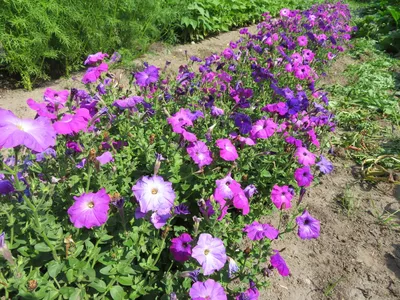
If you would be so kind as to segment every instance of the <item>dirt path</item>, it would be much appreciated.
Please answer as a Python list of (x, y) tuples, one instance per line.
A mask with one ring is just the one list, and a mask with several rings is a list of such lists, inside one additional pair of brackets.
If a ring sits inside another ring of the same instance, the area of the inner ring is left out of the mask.
[[(374, 214), (381, 213), (385, 210), (392, 212), (400, 208), (400, 188), (382, 184), (372, 188), (367, 188), (354, 178), (350, 162), (338, 158), (335, 162), (335, 170), (333, 174), (323, 177), (320, 184), (311, 188), (303, 201), (313, 216), (321, 220), (321, 236), (318, 240), (302, 241), (293, 233), (273, 247), (277, 249), (286, 248), (283, 254), (292, 272), (292, 276), (288, 278), (274, 277), (270, 278), (271, 288), (261, 293), (261, 299), (301, 300), (306, 299), (346, 299), (353, 300), (364, 299), (381, 300), (400, 299), (400, 233), (378, 224)], [(195, 55), (201, 57), (214, 53), (218, 53), (226, 47), (231, 40), (236, 40), (239, 35), (237, 31), (232, 31), (196, 44), (183, 45), (170, 48), (154, 45), (149, 53), (136, 62), (145, 61), (162, 67), (168, 59), (171, 63), (170, 69), (175, 70), (182, 64), (186, 64), (186, 56)], [(57, 89), (71, 88), (79, 83), (82, 72), (69, 79), (62, 79), (51, 82), (42, 87), (32, 91), (16, 90), (0, 90), (0, 107), (10, 109), (21, 117), (30, 117), (34, 115), (25, 104), (28, 98), (40, 100), (46, 87)], [(342, 209), (338, 201), (345, 190), (349, 199), (356, 207), (348, 213)], [(340, 73), (348, 61), (339, 61), (334, 72)], [(330, 84), (329, 77), (324, 83)]]

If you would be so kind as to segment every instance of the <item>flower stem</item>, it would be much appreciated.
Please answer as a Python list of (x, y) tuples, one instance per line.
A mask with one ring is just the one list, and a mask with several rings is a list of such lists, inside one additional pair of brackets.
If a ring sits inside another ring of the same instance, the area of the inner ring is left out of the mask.
[(92, 168), (89, 160), (88, 163), (88, 172), (87, 177), (88, 175), (86, 187), (86, 192), (89, 192), (91, 178), (92, 172)]

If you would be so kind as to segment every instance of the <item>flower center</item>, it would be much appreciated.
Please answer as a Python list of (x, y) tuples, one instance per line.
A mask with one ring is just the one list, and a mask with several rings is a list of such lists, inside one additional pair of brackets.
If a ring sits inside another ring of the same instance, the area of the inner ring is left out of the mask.
[(92, 201), (91, 200), (88, 204), (89, 209), (90, 208), (93, 208), (94, 206), (94, 202)]
[(151, 191), (152, 194), (154, 195), (158, 193), (158, 189), (157, 188), (153, 188)]
[(208, 255), (210, 251), (211, 250), (207, 249), (205, 251), (204, 249), (204, 254), (207, 255)]

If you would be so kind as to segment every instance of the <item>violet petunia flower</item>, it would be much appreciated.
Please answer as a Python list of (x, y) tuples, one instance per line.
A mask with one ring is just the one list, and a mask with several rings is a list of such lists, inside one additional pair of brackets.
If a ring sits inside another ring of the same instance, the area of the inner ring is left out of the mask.
[(198, 243), (193, 249), (192, 253), (192, 257), (196, 259), (200, 264), (204, 271), (204, 275), (209, 275), (223, 268), (225, 264), (227, 259), (225, 247), (222, 241), (218, 238), (213, 238), (210, 234), (206, 233), (202, 233), (199, 237)]
[(250, 282), (250, 287), (244, 292), (239, 294), (236, 298), (236, 300), (258, 300), (260, 295), (258, 290), (255, 284), (251, 279)]
[(225, 291), (223, 287), (217, 282), (212, 279), (209, 279), (204, 282), (202, 282), (198, 281), (194, 283), (190, 289), (189, 294), (192, 300), (227, 300), (227, 296)]
[(101, 61), (105, 60), (103, 59), (109, 56), (107, 53), (97, 52), (97, 53), (89, 55), (88, 56), (85, 61), (84, 64), (85, 65), (91, 65), (95, 64), (100, 61)]
[(79, 108), (74, 115), (70, 114), (64, 114), (61, 120), (58, 121), (53, 124), (53, 127), (57, 134), (70, 134), (77, 133), (81, 131), (86, 132), (88, 123), (91, 118), (89, 111), (85, 108)]
[(101, 155), (97, 157), (96, 156), (96, 160), (101, 164), (99, 165), (104, 165), (110, 162), (114, 161), (114, 159), (111, 153), (111, 152), (108, 151), (106, 152)]
[(234, 119), (235, 127), (236, 125), (239, 129), (239, 132), (242, 134), (247, 134), (251, 131), (252, 127), (252, 123), (251, 119), (248, 115), (240, 113), (235, 113), (233, 117)]
[(191, 255), (192, 255), (192, 251), (190, 243), (193, 240), (191, 236), (187, 233), (183, 233), (178, 237), (172, 239), (171, 242), (170, 250), (176, 261), (180, 262), (184, 262), (190, 259)]
[(315, 164), (315, 159), (316, 159), (315, 155), (311, 152), (306, 149), (308, 148), (302, 147), (298, 147), (295, 153), (295, 155), (298, 159), (298, 161), (299, 163), (304, 165), (305, 166), (310, 166)]
[(11, 252), (8, 248), (7, 244), (5, 242), (5, 234), (3, 231), (0, 235), (0, 256), (3, 256), (9, 263), (13, 265), (15, 263)]
[(154, 66), (150, 66), (146, 68), (141, 72), (136, 73), (135, 76), (136, 82), (139, 86), (144, 87), (148, 86), (149, 85), (158, 81), (159, 75), (159, 68), (158, 68)]
[(159, 210), (153, 213), (150, 218), (151, 223), (155, 226), (156, 229), (160, 229), (161, 228), (166, 224), (169, 218), (171, 218), (171, 213), (169, 209), (164, 209), (166, 210)]
[(293, 195), (289, 190), (289, 186), (285, 185), (281, 187), (275, 184), (271, 192), (271, 199), (274, 205), (279, 209), (289, 209), (292, 207), (291, 202)]
[(60, 108), (64, 107), (65, 103), (67, 102), (70, 91), (66, 90), (57, 91), (50, 88), (47, 88), (44, 93), (44, 100), (49, 103), (53, 105), (54, 109), (56, 107)]
[(190, 156), (200, 169), (204, 166), (209, 165), (211, 164), (213, 160), (211, 155), (213, 154), (211, 152), (205, 143), (201, 141), (196, 141), (192, 143), (187, 147), (187, 151)]
[(0, 181), (0, 195), (6, 195), (10, 193), (14, 192), (15, 189), (14, 189), (13, 185), (9, 180), (3, 179), (1, 180)]
[(255, 220), (252, 224), (248, 225), (247, 224), (243, 230), (245, 232), (246, 232), (249, 239), (254, 241), (255, 240), (260, 240), (265, 238), (265, 237), (271, 240), (273, 240), (277, 238), (279, 234), (279, 230), (275, 229), (272, 225), (266, 224), (262, 224), (256, 221)]
[(133, 96), (122, 100), (122, 99), (114, 101), (112, 105), (122, 110), (125, 109), (135, 109), (137, 105), (144, 102), (144, 98), (140, 96)]
[(320, 161), (316, 164), (319, 168), (320, 171), (324, 174), (328, 174), (332, 172), (334, 168), (332, 163), (327, 159), (323, 156), (321, 154), (320, 159)]
[(270, 261), (272, 266), (277, 269), (280, 275), (285, 277), (290, 275), (290, 271), (285, 261), (281, 256), (279, 252), (280, 251), (274, 250), (274, 252), (275, 254), (271, 256)]
[(95, 227), (101, 226), (107, 221), (108, 217), (109, 204), (111, 200), (105, 189), (104, 188), (96, 193), (85, 193), (78, 197), (76, 196), (74, 197), (75, 201), (73, 205), (68, 209), (68, 214), (72, 223), (76, 228), (80, 228), (84, 227), (89, 229)]
[(36, 154), (36, 161), (41, 162), (45, 160), (47, 159), (45, 158), (49, 158), (51, 157), (56, 158), (57, 153), (56, 152), (53, 148), (49, 148), (41, 152)]
[(294, 175), (295, 179), (300, 187), (309, 187), (314, 178), (311, 172), (311, 171), (310, 167), (306, 166), (304, 166), (304, 167), (296, 169), (294, 173)]
[(251, 184), (247, 186), (244, 190), (244, 192), (247, 198), (249, 198), (253, 197), (253, 195), (258, 193), (257, 188), (256, 189), (255, 185)]
[(238, 158), (238, 154), (235, 147), (229, 139), (218, 139), (216, 142), (217, 147), (220, 149), (220, 157), (225, 160), (228, 161), (233, 161), (237, 159)]
[(309, 239), (318, 238), (320, 234), (320, 221), (312, 217), (306, 209), (301, 216), (297, 217), (296, 218), (296, 222), (298, 226), (298, 236), (302, 239)]
[(0, 107), (0, 148), (12, 148), (23, 145), (32, 150), (38, 152), (42, 152), (48, 148), (54, 146), (56, 141), (56, 135), (49, 119), (42, 117), (40, 117), (34, 120), (30, 119), (18, 119), (11, 111), (2, 109)]
[(108, 71), (108, 64), (104, 62), (99, 65), (100, 66), (94, 67), (92, 67), (88, 68), (82, 79), (82, 83), (85, 84), (87, 84), (95, 82), (100, 78), (101, 74)]
[(229, 278), (232, 278), (234, 274), (238, 272), (239, 271), (239, 267), (236, 262), (235, 260), (228, 256), (228, 263), (229, 261), (228, 272)]
[(131, 188), (140, 206), (140, 210), (142, 213), (146, 213), (150, 211), (166, 210), (170, 210), (174, 205), (174, 201), (176, 197), (174, 190), (172, 188), (172, 183), (166, 181), (160, 176), (154, 175), (156, 176), (144, 176)]
[(174, 207), (174, 213), (177, 215), (189, 215), (190, 213), (189, 209), (187, 205), (181, 203), (181, 204), (178, 205)]

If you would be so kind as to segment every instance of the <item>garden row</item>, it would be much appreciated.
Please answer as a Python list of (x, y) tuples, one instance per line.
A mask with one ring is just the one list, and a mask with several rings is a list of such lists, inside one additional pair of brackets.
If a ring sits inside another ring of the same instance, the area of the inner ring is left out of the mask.
[(14, 0), (1, 2), (0, 21), (0, 67), (10, 75), (17, 75), (25, 88), (31, 89), (37, 80), (60, 76), (82, 68), (82, 59), (91, 53), (101, 50), (106, 51), (120, 50), (127, 61), (145, 52), (150, 44), (156, 41), (176, 42), (201, 39), (210, 34), (228, 30), (234, 27), (242, 26), (260, 20), (263, 12), (268, 10), (275, 15), (281, 7), (288, 6), (296, 9), (308, 2), (304, 0), (288, 0), (277, 2), (272, 0), (252, 0), (248, 1), (230, 0), (202, 0), (190, 1), (186, 0), (112, 1), (97, 1), (57, 0), (41, 1)]
[(7, 297), (34, 297), (38, 299), (87, 299), (126, 299), (188, 299), (259, 299), (259, 289), (267, 285), (266, 278), (275, 272), (287, 277), (291, 272), (284, 259), (284, 249), (276, 249), (274, 241), (294, 232), (303, 240), (317, 238), (320, 233), (320, 222), (310, 215), (302, 201), (307, 189), (323, 175), (331, 172), (333, 167), (328, 158), (329, 133), (335, 129), (332, 113), (328, 109), (328, 96), (317, 85), (318, 80), (336, 57), (347, 48), (351, 32), (349, 7), (340, 3), (316, 5), (305, 11), (282, 9), (278, 19), (265, 12), (255, 34), (242, 28), (240, 40), (233, 41), (222, 52), (205, 58), (191, 57), (187, 65), (181, 66), (175, 78), (167, 72), (168, 62), (161, 68), (145, 64), (142, 70), (132, 74), (129, 85), (124, 85), (107, 70), (119, 57), (99, 52), (88, 56), (84, 64), (89, 67), (82, 79), (87, 88), (58, 91), (47, 89), (41, 102), (29, 98), (26, 104), (38, 114), (34, 120), (19, 119), (10, 111), (0, 109), (0, 149), (11, 149), (3, 162), (0, 189), (2, 205), (0, 252), (6, 260), (1, 260), (0, 287)]

